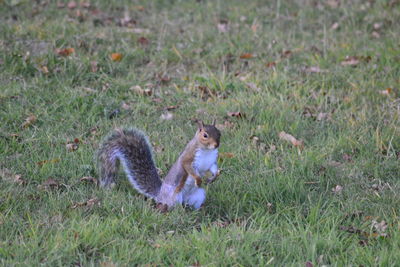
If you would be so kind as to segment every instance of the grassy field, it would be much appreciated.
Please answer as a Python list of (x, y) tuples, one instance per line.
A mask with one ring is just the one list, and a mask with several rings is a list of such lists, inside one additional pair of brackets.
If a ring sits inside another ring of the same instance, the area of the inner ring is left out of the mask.
[[(217, 1), (193, 1), (93, 1), (83, 2), (3, 0), (0, 5), (0, 264), (4, 266), (164, 266), (292, 266), (398, 266), (400, 243), (399, 199), (400, 180), (400, 1)], [(210, 122), (215, 117), (222, 134), (219, 165), (222, 173), (218, 181), (207, 187), (206, 206), (198, 212), (179, 207), (167, 214), (157, 213), (153, 202), (137, 193), (121, 175), (119, 185), (111, 191), (102, 190), (90, 179), (81, 181), (82, 177), (98, 177), (94, 155), (102, 139), (115, 127), (132, 126), (145, 130), (153, 143), (157, 165), (165, 174), (196, 130), (195, 118)]]

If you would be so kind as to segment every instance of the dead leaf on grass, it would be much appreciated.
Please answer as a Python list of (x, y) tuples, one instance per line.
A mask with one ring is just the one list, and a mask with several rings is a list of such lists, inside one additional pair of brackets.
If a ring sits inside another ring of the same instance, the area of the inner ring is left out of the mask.
[(0, 176), (3, 180), (18, 184), (19, 185), (26, 185), (27, 183), (27, 181), (21, 177), (23, 176), (18, 174), (13, 174), (9, 169), (5, 168), (1, 169), (0, 170)]
[(36, 163), (40, 166), (43, 166), (44, 164), (51, 163), (56, 163), (60, 162), (60, 159), (59, 158), (55, 158), (55, 159), (40, 161)]
[(217, 27), (219, 32), (221, 33), (225, 33), (229, 31), (229, 28), (228, 21), (224, 19), (222, 19), (218, 22)]
[(170, 82), (171, 80), (171, 76), (170, 78), (167, 74), (163, 74), (159, 73), (157, 76), (157, 80), (160, 82), (165, 84)]
[(163, 120), (172, 120), (174, 116), (173, 115), (171, 112), (165, 112), (159, 117)]
[(343, 188), (342, 186), (338, 185), (336, 185), (333, 189), (332, 187), (332, 192), (335, 194), (340, 194), (342, 192)]
[(143, 37), (141, 37), (138, 39), (138, 43), (143, 46), (147, 46), (151, 43), (150, 42), (147, 38)]
[(347, 162), (352, 162), (352, 156), (349, 154), (345, 153), (342, 155), (342, 159)]
[(220, 158), (231, 158), (235, 157), (235, 154), (230, 152), (220, 152), (219, 155)]
[(49, 71), (47, 67), (48, 66), (40, 66), (39, 68), (43, 74), (48, 74), (49, 72)]
[(226, 114), (230, 117), (234, 117), (240, 119), (246, 118), (245, 117), (245, 115), (239, 111), (235, 112), (229, 112)]
[(329, 71), (327, 70), (321, 69), (317, 66), (310, 66), (312, 67), (308, 67), (304, 68), (304, 71), (310, 73), (326, 73)]
[(42, 184), (38, 186), (39, 189), (44, 190), (55, 189), (59, 188), (60, 184), (59, 182), (52, 178), (48, 178), (47, 180), (42, 183)]
[(75, 49), (73, 48), (67, 48), (63, 49), (56, 49), (56, 54), (58, 54), (58, 55), (66, 57), (70, 55), (75, 52)]
[(391, 94), (392, 90), (392, 88), (387, 88), (384, 90), (379, 91), (379, 94), (388, 96), (389, 95)]
[(87, 176), (80, 178), (80, 181), (83, 182), (94, 183), (92, 184), (98, 185), (98, 180), (95, 178), (90, 176)]
[(261, 90), (255, 83), (249, 82), (247, 83), (245, 83), (247, 87), (257, 92), (260, 92)]
[(381, 36), (379, 32), (375, 31), (374, 30), (371, 34), (373, 38), (379, 39)]
[(144, 89), (142, 89), (142, 87), (138, 85), (134, 85), (136, 86), (133, 86), (129, 89), (140, 95), (145, 96), (151, 96), (152, 94), (152, 90), (148, 88)]
[(330, 120), (331, 118), (331, 113), (322, 113), (322, 112), (318, 114), (316, 120), (319, 121), (326, 120)]
[(382, 221), (378, 223), (376, 220), (372, 220), (372, 222), (371, 226), (376, 230), (380, 237), (381, 236), (386, 236), (387, 234), (385, 233), (388, 226), (386, 222), (383, 219)]
[(87, 207), (89, 208), (97, 204), (98, 205), (100, 205), (100, 201), (96, 198), (91, 198), (93, 199), (90, 199), (86, 201), (82, 202), (78, 202), (72, 205), (71, 208), (74, 209), (78, 208), (79, 207)]
[(218, 130), (232, 129), (234, 127), (234, 123), (231, 122), (226, 120), (223, 124), (216, 124), (216, 128), (220, 129)]
[(22, 128), (26, 128), (30, 126), (34, 123), (36, 122), (37, 118), (36, 116), (32, 114), (33, 115), (28, 116), (25, 120), (26, 121), (22, 124)]
[(79, 148), (78, 144), (74, 143), (68, 143), (67, 145), (66, 143), (66, 148), (68, 152), (72, 152), (77, 150)]
[(90, 67), (91, 71), (91, 72), (96, 73), (98, 70), (98, 62), (96, 61), (91, 61), (90, 63), (91, 69)]
[(304, 146), (303, 141), (299, 140), (298, 140), (293, 136), (292, 135), (287, 133), (283, 131), (279, 133), (279, 138), (286, 141), (290, 142), (293, 146), (298, 147), (302, 147)]
[(264, 65), (268, 68), (271, 68), (276, 66), (276, 62), (272, 61), (273, 62), (269, 62)]
[(124, 102), (121, 103), (121, 108), (125, 110), (131, 110), (132, 109), (130, 105)]
[(334, 30), (338, 29), (340, 25), (338, 24), (340, 23), (336, 22), (331, 25), (331, 29)]
[(90, 2), (88, 2), (82, 1), (84, 2), (80, 2), (80, 6), (84, 8), (90, 8), (91, 6)]
[(119, 20), (117, 24), (118, 26), (123, 27), (133, 28), (137, 23), (136, 20), (131, 18), (129, 14), (129, 12), (125, 12), (124, 15), (124, 17)]
[(341, 63), (342, 66), (355, 66), (359, 64), (360, 62), (359, 58), (355, 56), (346, 56), (345, 61), (344, 59)]
[(171, 111), (169, 110), (173, 110), (179, 108), (179, 105), (172, 105), (164, 107), (164, 110)]
[(17, 174), (14, 176), (14, 182), (20, 185), (26, 185), (27, 183), (25, 179), (23, 179), (21, 175)]
[(250, 53), (242, 53), (244, 54), (240, 55), (240, 59), (249, 59), (254, 57), (254, 55)]
[(117, 62), (121, 61), (123, 56), (121, 53), (111, 53), (110, 58), (113, 60), (111, 61)]
[(292, 51), (290, 50), (285, 50), (281, 53), (281, 57), (283, 58), (287, 58), (291, 56), (292, 55)]
[(77, 7), (77, 3), (74, 1), (70, 1), (69, 3), (68, 1), (67, 7), (70, 9), (75, 9)]

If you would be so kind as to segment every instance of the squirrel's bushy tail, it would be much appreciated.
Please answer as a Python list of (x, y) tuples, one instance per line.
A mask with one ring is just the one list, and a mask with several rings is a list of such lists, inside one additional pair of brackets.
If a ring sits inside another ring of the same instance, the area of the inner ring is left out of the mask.
[(98, 154), (100, 174), (100, 185), (104, 187), (109, 187), (114, 185), (118, 172), (120, 162), (122, 164), (124, 171), (132, 185), (141, 193), (149, 197), (154, 198), (158, 195), (162, 183), (156, 170), (151, 151), (151, 146), (146, 136), (141, 131), (134, 129), (117, 129), (110, 136), (105, 139), (100, 148)]

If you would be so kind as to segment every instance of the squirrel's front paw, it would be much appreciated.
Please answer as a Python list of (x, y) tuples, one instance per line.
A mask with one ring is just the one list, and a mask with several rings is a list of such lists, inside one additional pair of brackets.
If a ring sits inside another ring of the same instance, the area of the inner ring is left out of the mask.
[(212, 183), (217, 179), (221, 172), (220, 168), (216, 173), (216, 174), (212, 176), (207, 179), (207, 184), (211, 184)]
[(200, 179), (196, 179), (195, 182), (196, 186), (199, 187), (201, 186), (202, 182), (202, 180)]

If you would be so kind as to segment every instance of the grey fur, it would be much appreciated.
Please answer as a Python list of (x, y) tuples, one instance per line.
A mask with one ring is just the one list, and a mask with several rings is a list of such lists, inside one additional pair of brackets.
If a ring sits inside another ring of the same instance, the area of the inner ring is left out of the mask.
[(146, 136), (140, 131), (136, 129), (117, 129), (110, 136), (105, 139), (99, 150), (98, 155), (100, 175), (100, 185), (107, 188), (112, 187), (116, 182), (119, 166), (121, 164), (132, 185), (141, 193), (149, 197), (154, 198), (159, 194), (162, 182), (158, 175), (154, 162), (151, 150), (151, 146)]

